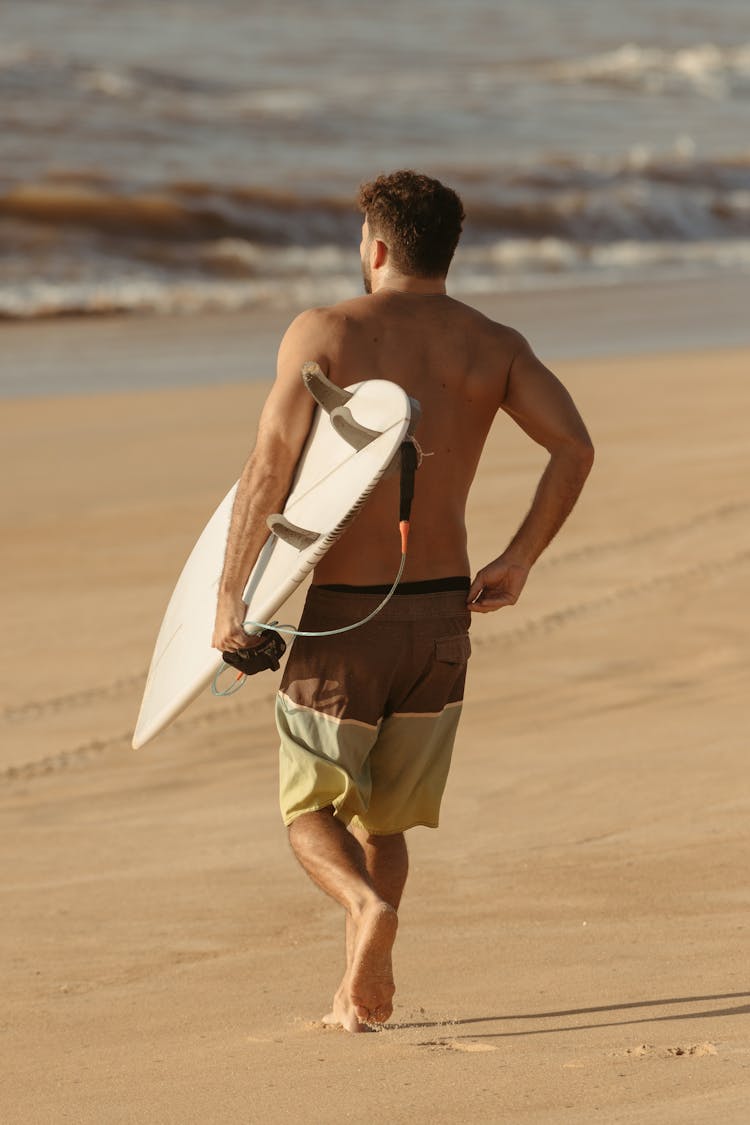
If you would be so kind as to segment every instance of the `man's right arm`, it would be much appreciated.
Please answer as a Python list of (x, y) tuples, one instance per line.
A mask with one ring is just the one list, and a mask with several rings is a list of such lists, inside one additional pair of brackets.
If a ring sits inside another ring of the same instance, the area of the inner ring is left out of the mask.
[(324, 371), (328, 370), (326, 322), (323, 310), (310, 310), (297, 317), (285, 334), (279, 349), (276, 379), (262, 410), (255, 445), (246, 463), (238, 485), (231, 518), (223, 570), (219, 586), (217, 608), (212, 645), (221, 651), (246, 647), (250, 642), (242, 625), (246, 609), (242, 597), (250, 573), (269, 534), (265, 519), (274, 512), (281, 511), (291, 486), (297, 464), (310, 428), (315, 405), (301, 378), (301, 366), (308, 360), (318, 362)]
[(593, 463), (593, 445), (582, 419), (569, 393), (552, 372), (541, 363), (525, 340), (519, 336), (519, 344), (510, 368), (502, 408), (533, 440), (548, 450), (549, 460), (540, 480), (529, 512), (503, 553), (477, 573), (467, 597), (472, 611), (488, 612), (516, 603), (531, 567), (559, 530), (575, 504)]

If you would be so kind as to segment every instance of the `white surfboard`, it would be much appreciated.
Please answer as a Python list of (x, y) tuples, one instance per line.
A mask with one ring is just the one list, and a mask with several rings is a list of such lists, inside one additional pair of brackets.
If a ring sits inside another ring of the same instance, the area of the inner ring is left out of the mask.
[[(319, 404), (283, 514), (268, 518), (272, 533), (263, 547), (243, 594), (249, 620), (268, 622), (345, 529), (391, 463), (418, 416), (418, 406), (398, 385), (382, 380), (370, 380), (342, 390), (329, 381), (315, 363), (302, 367), (304, 383)], [(223, 662), (220, 652), (210, 647), (218, 592), (236, 484), (217, 508), (189, 556), (172, 594), (158, 635), (132, 743), (136, 750), (155, 737), (210, 684)]]

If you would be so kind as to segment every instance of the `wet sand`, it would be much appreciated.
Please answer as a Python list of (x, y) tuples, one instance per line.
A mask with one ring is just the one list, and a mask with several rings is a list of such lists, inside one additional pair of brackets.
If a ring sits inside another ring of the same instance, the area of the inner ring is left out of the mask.
[[(289, 851), (276, 808), (274, 676), (257, 677), (232, 700), (201, 699), (154, 744), (135, 754), (128, 743), (155, 633), (167, 596), (199, 528), (242, 464), (265, 389), (263, 382), (4, 402), (0, 417), (4, 566), (0, 679), (2, 796), (3, 1120), (10, 1123), (329, 1122), (333, 1117), (447, 1123), (745, 1123), (750, 1099), (748, 1004), (747, 586), (750, 569), (749, 349), (713, 349), (561, 360), (555, 367), (578, 401), (598, 446), (594, 475), (571, 521), (535, 569), (519, 606), (475, 621), (467, 698), (440, 830), (411, 832), (412, 873), (400, 915), (394, 1019), (385, 1033), (356, 1037), (321, 1027), (344, 962), (339, 911), (306, 882)], [(497, 553), (526, 510), (543, 459), (509, 421), (498, 419), (477, 480), (470, 511), (472, 557), (479, 566)], [(2, 330), (6, 362), (26, 362), (36, 347), (76, 364), (69, 321)], [(134, 355), (156, 346), (169, 363), (173, 322), (127, 321)], [(85, 368), (98, 361), (89, 343)]]

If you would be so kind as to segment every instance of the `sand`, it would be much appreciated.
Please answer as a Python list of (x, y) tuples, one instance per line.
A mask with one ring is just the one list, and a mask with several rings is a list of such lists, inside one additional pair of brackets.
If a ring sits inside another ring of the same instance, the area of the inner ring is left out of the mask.
[[(244, 460), (265, 388), (259, 383), (5, 401), (0, 416), (4, 568), (1, 671), (3, 1060), (2, 1120), (9, 1125), (329, 1122), (333, 1120), (539, 1125), (745, 1123), (750, 1111), (750, 991), (748, 987), (747, 586), (750, 569), (749, 349), (716, 349), (561, 361), (555, 366), (577, 399), (597, 442), (598, 458), (590, 484), (566, 528), (537, 566), (517, 608), (475, 620), (467, 699), (439, 832), (411, 832), (412, 873), (401, 914), (394, 1023), (382, 1034), (355, 1037), (320, 1026), (342, 967), (339, 910), (307, 883), (289, 852), (276, 809), (274, 675), (256, 678), (231, 700), (201, 699), (159, 740), (136, 754), (128, 746), (154, 636), (170, 588), (197, 531)], [(471, 502), (471, 552), (478, 566), (498, 552), (526, 509), (543, 459), (511, 423), (501, 418), (493, 431)], [(6, 358), (59, 348), (73, 364), (70, 324), (19, 326), (4, 335)], [(121, 321), (142, 351), (144, 331), (169, 353), (169, 323)]]

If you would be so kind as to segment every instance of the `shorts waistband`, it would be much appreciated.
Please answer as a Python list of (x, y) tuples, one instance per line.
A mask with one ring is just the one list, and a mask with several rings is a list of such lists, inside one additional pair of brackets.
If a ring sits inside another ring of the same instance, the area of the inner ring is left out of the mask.
[[(468, 591), (471, 584), (469, 577), (462, 575), (434, 579), (399, 583), (393, 596), (417, 595), (458, 591)], [(390, 590), (392, 583), (369, 585), (323, 584), (315, 587), (317, 589), (341, 593), (386, 595)]]
[[(466, 615), (468, 628), (469, 612), (466, 605), (466, 593), (468, 586), (462, 589), (429, 593), (403, 594), (392, 598), (374, 618), (370, 625), (388, 621), (415, 621)], [(341, 592), (314, 585), (309, 588), (305, 609), (305, 616), (312, 615), (316, 621), (316, 628), (334, 627), (355, 622), (371, 613), (385, 595), (356, 592)]]

